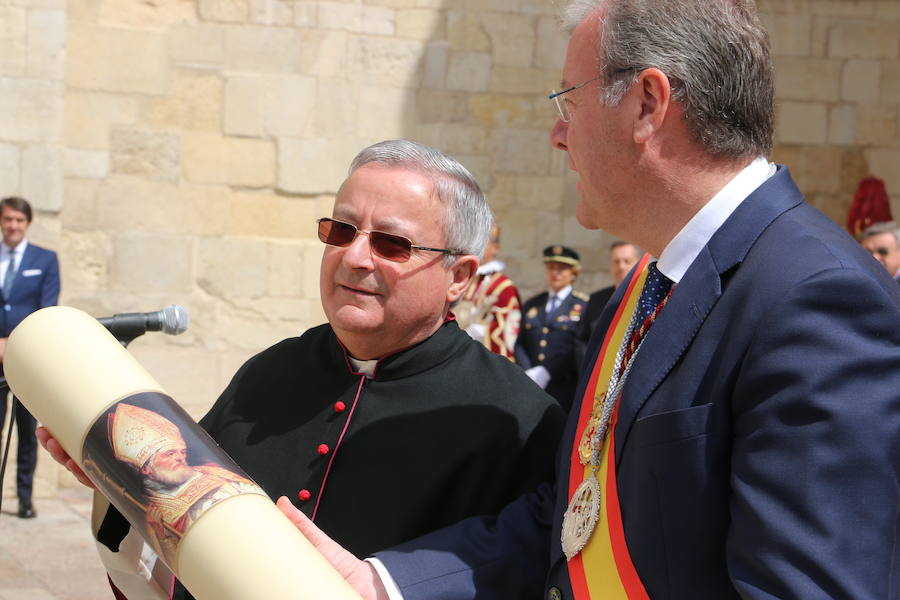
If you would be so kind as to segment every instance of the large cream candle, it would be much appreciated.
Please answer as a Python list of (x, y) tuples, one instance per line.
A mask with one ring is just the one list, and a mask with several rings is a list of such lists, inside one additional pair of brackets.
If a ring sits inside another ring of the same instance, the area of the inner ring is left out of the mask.
[(55, 437), (104, 494), (158, 552), (170, 568), (198, 600), (317, 599), (339, 600), (360, 598), (263, 493), (165, 393), (161, 386), (93, 317), (70, 307), (51, 307), (33, 313), (15, 329), (9, 339), (4, 358), (5, 374), (15, 395)]

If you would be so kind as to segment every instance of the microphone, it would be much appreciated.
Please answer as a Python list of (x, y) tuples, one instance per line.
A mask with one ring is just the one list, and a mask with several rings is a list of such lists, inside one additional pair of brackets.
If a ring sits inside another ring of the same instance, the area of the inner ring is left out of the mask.
[(189, 318), (187, 310), (181, 306), (172, 304), (156, 312), (140, 313), (123, 313), (108, 317), (98, 318), (97, 321), (106, 328), (118, 340), (126, 343), (149, 331), (159, 331), (171, 335), (178, 335), (187, 330), (189, 323)]

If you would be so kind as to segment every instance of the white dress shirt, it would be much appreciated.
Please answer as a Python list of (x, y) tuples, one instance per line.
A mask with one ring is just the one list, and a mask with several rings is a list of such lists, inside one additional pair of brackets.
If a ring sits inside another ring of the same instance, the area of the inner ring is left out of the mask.
[(555, 308), (562, 304), (562, 303), (571, 293), (574, 287), (570, 285), (554, 293), (552, 290), (548, 290), (548, 299), (545, 305), (545, 311), (548, 315), (551, 311), (551, 305), (553, 302), (554, 297), (557, 299)]
[(758, 157), (742, 170), (696, 213), (666, 246), (661, 253), (657, 265), (660, 271), (676, 284), (679, 282), (702, 249), (707, 245), (711, 238), (743, 201), (747, 197), (776, 172), (776, 167), (763, 157)]

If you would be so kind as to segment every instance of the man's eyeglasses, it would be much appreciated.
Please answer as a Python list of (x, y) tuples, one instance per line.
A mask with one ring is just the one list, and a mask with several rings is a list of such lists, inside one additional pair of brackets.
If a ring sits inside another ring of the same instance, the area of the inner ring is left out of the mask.
[(563, 122), (569, 122), (571, 118), (571, 114), (564, 100), (560, 97), (570, 92), (578, 89), (600, 78), (599, 76), (590, 79), (581, 83), (558, 92), (555, 90), (551, 90), (551, 94), (549, 95), (549, 99), (553, 100), (559, 113), (560, 117)]
[(350, 245), (356, 238), (358, 234), (364, 234), (368, 236), (371, 249), (378, 256), (387, 260), (400, 263), (408, 261), (413, 250), (437, 252), (449, 255), (461, 255), (466, 253), (459, 250), (426, 247), (415, 245), (408, 239), (402, 236), (378, 231), (364, 231), (351, 224), (329, 218), (321, 218), (317, 220), (318, 226), (318, 238), (325, 244), (338, 247), (345, 247)]
[[(581, 83), (558, 92), (552, 89), (548, 98), (553, 100), (560, 115), (560, 119), (564, 122), (569, 122), (571, 119), (571, 111), (565, 101), (561, 96), (585, 86), (586, 85), (601, 78), (601, 76), (597, 76)], [(633, 66), (619, 69), (612, 73), (611, 77), (615, 77), (620, 74), (625, 72), (634, 70)]]

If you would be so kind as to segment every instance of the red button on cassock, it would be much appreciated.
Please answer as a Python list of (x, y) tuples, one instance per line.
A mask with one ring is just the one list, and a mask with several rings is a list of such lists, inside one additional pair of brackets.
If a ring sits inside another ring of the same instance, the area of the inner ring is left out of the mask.
[(328, 445), (324, 444), (320, 444), (317, 449), (318, 454), (319, 454), (323, 456), (327, 454), (328, 454), (329, 450), (330, 450)]
[(310, 499), (311, 495), (311, 494), (308, 490), (304, 489), (303, 489), (298, 492), (298, 497), (300, 501), (304, 502)]
[(336, 413), (340, 413), (344, 411), (346, 407), (345, 403), (339, 401), (334, 404), (334, 410)]

